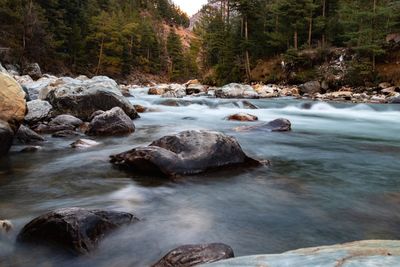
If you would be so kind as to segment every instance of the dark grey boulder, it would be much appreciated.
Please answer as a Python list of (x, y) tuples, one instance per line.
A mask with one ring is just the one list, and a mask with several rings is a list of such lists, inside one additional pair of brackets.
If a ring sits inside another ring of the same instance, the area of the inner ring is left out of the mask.
[(185, 267), (198, 266), (196, 265), (211, 263), (226, 259), (233, 258), (234, 254), (233, 249), (229, 246), (224, 244), (216, 243), (211, 244), (193, 245), (187, 245), (179, 247), (171, 251), (158, 262), (151, 267)]
[(41, 100), (32, 100), (34, 101), (29, 101), (27, 104), (28, 113), (25, 117), (25, 122), (30, 125), (34, 125), (34, 124), (49, 120), (51, 117), (53, 112), (53, 108), (51, 104), (49, 102)]
[(8, 123), (1, 120), (0, 121), (0, 157), (1, 157), (7, 154), (11, 146), (13, 141), (14, 133)]
[(17, 143), (24, 144), (28, 144), (32, 143), (43, 142), (45, 139), (43, 137), (24, 125), (21, 125), (16, 135), (15, 136), (15, 142)]
[(49, 125), (55, 126), (60, 125), (68, 125), (73, 127), (76, 128), (80, 127), (83, 123), (83, 121), (71, 115), (59, 115), (50, 121)]
[(86, 132), (87, 135), (96, 136), (107, 136), (126, 135), (134, 132), (135, 128), (134, 124), (130, 117), (119, 107), (116, 107), (106, 112), (102, 112), (98, 115), (94, 117), (90, 123), (87, 131)]
[(41, 71), (41, 69), (38, 63), (32, 63), (24, 66), (24, 71), (23, 69), (24, 74), (29, 75), (32, 79), (36, 80), (41, 78), (43, 75)]
[(112, 231), (117, 229), (122, 226), (138, 221), (138, 219), (131, 214), (122, 212), (107, 211), (99, 210), (91, 210), (79, 208), (66, 208), (64, 209), (59, 209), (38, 217), (30, 222), (22, 229), (17, 238), (17, 243), (48, 247), (52, 249), (60, 250), (73, 255), (82, 255), (93, 251), (104, 236)]
[(400, 104), (400, 97), (395, 97), (391, 99), (389, 103), (394, 104)]
[(65, 83), (47, 93), (46, 99), (53, 105), (58, 114), (70, 114), (83, 120), (87, 121), (94, 112), (100, 110), (109, 110), (115, 107), (119, 107), (132, 119), (138, 118), (139, 116), (132, 104), (124, 97), (122, 95), (115, 81), (110, 79), (107, 77), (94, 77), (94, 78), (86, 81), (71, 83)]
[(276, 132), (280, 132), (291, 131), (292, 126), (290, 121), (286, 119), (282, 118), (280, 118), (267, 123), (260, 124), (252, 126), (249, 126), (239, 127), (235, 129), (240, 132), (253, 131), (263, 131)]
[(200, 173), (214, 169), (221, 169), (231, 166), (246, 166), (259, 164), (259, 162), (248, 157), (243, 151), (236, 139), (225, 135), (221, 133), (205, 131), (186, 131), (175, 135), (166, 136), (152, 143), (147, 147), (139, 147), (121, 154), (111, 156), (111, 162), (118, 166), (124, 167), (135, 171), (153, 174), (151, 173), (161, 174), (169, 177), (173, 177), (181, 175), (191, 175)]

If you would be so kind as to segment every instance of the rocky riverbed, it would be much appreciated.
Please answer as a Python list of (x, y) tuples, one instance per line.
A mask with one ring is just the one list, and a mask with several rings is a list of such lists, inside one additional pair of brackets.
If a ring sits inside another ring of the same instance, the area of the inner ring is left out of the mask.
[[(0, 266), (191, 266), (239, 257), (216, 266), (256, 266), (260, 264), (280, 266), (289, 259), (301, 267), (321, 261), (321, 266), (348, 260), (349, 255), (362, 255), (359, 261), (385, 264), (397, 259), (398, 242), (370, 241), (347, 245), (291, 252), (280, 255), (240, 258), (246, 255), (283, 252), (304, 247), (312, 247), (368, 239), (399, 239), (397, 206), (399, 197), (398, 177), (400, 105), (381, 103), (396, 102), (399, 88), (383, 84), (373, 90), (328, 92), (317, 81), (297, 87), (230, 84), (220, 88), (212, 88), (193, 81), (183, 84), (136, 85), (124, 86), (107, 77), (58, 77), (36, 74), (35, 79), (3, 72), (0, 77), (0, 137), (1, 141), (0, 182)], [(342, 102), (310, 101), (315, 98)], [(365, 95), (357, 102), (358, 94)], [(381, 95), (385, 100), (375, 101)]]

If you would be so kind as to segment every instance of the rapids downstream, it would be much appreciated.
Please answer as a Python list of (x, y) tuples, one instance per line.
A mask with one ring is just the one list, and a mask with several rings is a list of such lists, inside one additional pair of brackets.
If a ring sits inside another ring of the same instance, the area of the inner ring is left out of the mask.
[[(66, 207), (99, 208), (131, 212), (140, 218), (140, 222), (124, 228), (104, 240), (97, 251), (89, 256), (72, 259), (66, 259), (55, 255), (43, 255), (38, 251), (21, 251), (14, 246), (15, 236), (0, 239), (0, 266), (149, 266), (175, 247), (186, 244), (221, 242), (232, 245), (236, 256), (282, 252), (294, 249), (368, 239), (400, 239), (400, 109), (400, 105), (333, 104), (295, 100), (290, 98), (265, 100), (249, 100), (260, 109), (246, 109), (247, 105), (245, 101), (202, 98), (167, 99), (148, 95), (144, 89), (135, 91), (135, 97), (130, 98), (130, 102), (150, 108), (151, 112), (141, 114), (141, 119), (135, 120), (136, 132), (128, 137), (95, 138), (101, 145), (85, 150), (78, 150), (68, 147), (73, 139), (57, 139), (49, 136), (42, 150), (32, 154), (20, 154), (21, 146), (14, 146), (7, 158), (0, 162), (0, 216), (12, 221), (15, 226), (14, 235), (31, 219), (50, 210)], [(154, 177), (136, 176), (113, 167), (109, 162), (109, 156), (138, 146), (145, 145), (165, 135), (193, 129), (215, 130), (237, 138), (246, 154), (257, 159), (271, 161), (271, 165), (245, 170), (231, 170), (187, 177), (174, 181)], [(253, 125), (258, 122), (235, 122), (224, 120), (228, 116), (239, 112), (245, 112), (258, 116), (259, 120), (267, 122), (282, 117), (292, 121), (293, 132), (236, 132), (236, 126)]]

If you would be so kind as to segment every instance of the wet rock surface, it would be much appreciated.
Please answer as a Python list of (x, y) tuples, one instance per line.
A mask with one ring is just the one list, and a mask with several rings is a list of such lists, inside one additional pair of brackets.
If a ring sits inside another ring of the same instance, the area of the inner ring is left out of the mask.
[(212, 243), (214, 244), (191, 245), (187, 245), (179, 247), (171, 251), (166, 255), (158, 262), (151, 267), (186, 267), (197, 266), (201, 264), (211, 263), (226, 259), (233, 258), (234, 254), (233, 249), (229, 246), (224, 244), (218, 243)]
[(121, 108), (117, 107), (106, 112), (98, 113), (99, 115), (95, 116), (90, 123), (86, 134), (94, 136), (107, 136), (126, 135), (134, 132), (135, 128), (134, 124), (129, 116), (127, 116)]
[(139, 147), (121, 154), (111, 156), (111, 162), (115, 165), (133, 170), (139, 172), (161, 174), (170, 177), (174, 177), (180, 175), (188, 175), (200, 173), (213, 169), (222, 169), (231, 166), (238, 166), (255, 165), (259, 162), (250, 158), (245, 154), (236, 139), (217, 132), (201, 131), (187, 131), (174, 135), (166, 136), (152, 143), (147, 147)]
[(9, 150), (11, 146), (13, 141), (14, 133), (13, 131), (7, 122), (0, 120), (0, 157), (4, 156)]
[(244, 113), (239, 113), (237, 114), (231, 115), (226, 119), (233, 121), (246, 121), (250, 122), (257, 121), (258, 119), (258, 117), (250, 114)]
[(138, 219), (131, 214), (127, 213), (110, 211), (96, 210), (91, 210), (79, 208), (66, 208), (53, 211), (38, 217), (30, 222), (22, 229), (17, 238), (17, 242), (21, 244), (25, 244), (43, 246), (53, 249), (57, 249), (73, 255), (82, 255), (93, 251), (104, 236), (112, 231), (117, 229), (122, 226), (138, 221)]
[(245, 126), (236, 128), (235, 130), (240, 132), (255, 131), (261, 131), (278, 132), (282, 132), (291, 131), (292, 127), (291, 123), (288, 119), (280, 118), (267, 123), (260, 124), (252, 126)]
[(17, 143), (24, 144), (29, 144), (33, 143), (42, 142), (45, 140), (44, 137), (43, 137), (32, 130), (26, 126), (25, 125), (21, 125), (16, 135), (15, 136), (15, 140)]
[(28, 113), (25, 117), (25, 122), (30, 125), (32, 125), (40, 122), (45, 121), (51, 118), (53, 109), (52, 105), (49, 102), (41, 100), (32, 100), (34, 101), (30, 101), (27, 103)]

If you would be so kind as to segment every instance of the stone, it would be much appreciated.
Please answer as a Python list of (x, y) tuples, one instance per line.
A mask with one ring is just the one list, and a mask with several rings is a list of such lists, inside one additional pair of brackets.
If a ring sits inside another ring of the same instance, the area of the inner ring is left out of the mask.
[(94, 136), (108, 136), (125, 135), (133, 133), (135, 131), (135, 127), (133, 122), (130, 117), (126, 115), (122, 109), (116, 106), (115, 108), (94, 117), (90, 123), (86, 134)]
[(26, 147), (19, 152), (22, 153), (34, 153), (40, 150), (41, 149), (43, 149), (39, 146), (29, 146), (27, 147)]
[(186, 94), (188, 95), (192, 95), (197, 94), (204, 93), (208, 90), (207, 89), (204, 85), (198, 84), (189, 84), (186, 89)]
[(320, 93), (321, 91), (321, 83), (318, 81), (311, 81), (299, 86), (300, 93), (303, 94), (314, 95), (312, 94)]
[(145, 107), (140, 105), (134, 105), (135, 108), (138, 113), (143, 113), (147, 111), (149, 109)]
[(220, 88), (215, 89), (215, 96), (219, 98), (242, 98), (255, 99), (260, 98), (258, 94), (252, 87), (248, 85), (244, 85), (235, 83), (231, 83)]
[(76, 141), (73, 143), (69, 145), (73, 148), (83, 149), (88, 148), (89, 148), (100, 145), (101, 144), (93, 140), (87, 139), (80, 139)]
[(34, 246), (44, 246), (53, 249), (57, 249), (73, 255), (82, 255), (87, 254), (93, 251), (104, 236), (121, 227), (132, 223), (139, 220), (130, 213), (98, 210), (92, 210), (80, 208), (65, 208), (56, 210), (40, 216), (30, 222), (22, 229), (17, 238), (17, 242), (21, 244), (26, 244)]
[(60, 130), (62, 131), (58, 131), (52, 134), (52, 137), (57, 138), (65, 138), (79, 136), (82, 134), (73, 130)]
[(236, 128), (235, 130), (239, 132), (256, 131), (280, 132), (291, 131), (291, 123), (288, 119), (280, 118), (267, 123), (260, 124), (252, 126), (245, 126)]
[(148, 174), (156, 174), (166, 176), (172, 178), (182, 175), (192, 175), (202, 173), (214, 169), (222, 169), (232, 166), (245, 166), (258, 165), (259, 162), (247, 156), (243, 151), (236, 139), (217, 132), (203, 131), (186, 131), (173, 135), (169, 135), (155, 141), (146, 147), (139, 147), (120, 154), (111, 156), (111, 162), (117, 166), (131, 170)]
[(22, 88), (12, 77), (5, 73), (0, 73), (0, 120), (6, 121), (14, 132), (16, 132), (23, 121), (26, 113), (26, 106), (25, 93)]
[(394, 104), (400, 104), (400, 97), (393, 97), (395, 98), (391, 98), (389, 102), (389, 103)]
[(27, 107), (28, 111), (27, 115), (25, 117), (25, 122), (30, 125), (33, 125), (39, 122), (45, 121), (51, 118), (53, 110), (52, 106), (49, 102), (41, 100), (34, 100), (27, 103)]
[(0, 234), (5, 234), (9, 232), (13, 229), (13, 224), (8, 220), (0, 220)]
[(258, 119), (258, 117), (250, 114), (244, 113), (240, 113), (232, 115), (227, 118), (228, 120), (241, 121), (246, 121), (250, 122), (257, 121)]
[(53, 126), (62, 125), (66, 125), (74, 127), (75, 129), (80, 127), (83, 123), (83, 121), (71, 115), (63, 114), (65, 115), (60, 115), (54, 118), (50, 121), (49, 125), (55, 125)]
[(187, 245), (179, 247), (171, 251), (166, 255), (158, 262), (151, 267), (186, 267), (197, 266), (201, 264), (212, 263), (226, 259), (233, 258), (234, 254), (233, 249), (229, 246), (224, 244), (218, 243), (212, 243), (214, 244), (191, 245)]
[(53, 76), (45, 76), (47, 77), (43, 77), (36, 81), (30, 80), (23, 80), (19, 81), (22, 86), (26, 87), (30, 99), (33, 100), (39, 99), (43, 98), (43, 94), (44, 96), (46, 91), (48, 86), (49, 88), (53, 82), (54, 83), (57, 79), (57, 77)]
[(379, 89), (384, 89), (392, 87), (392, 84), (387, 82), (382, 82), (384, 83), (380, 83), (378, 86)]
[(24, 144), (29, 144), (33, 143), (42, 142), (46, 140), (43, 137), (24, 125), (21, 125), (15, 136), (15, 140), (17, 143)]
[(41, 69), (38, 63), (30, 63), (32, 64), (27, 64), (24, 68), (23, 72), (25, 75), (29, 75), (33, 80), (37, 80), (41, 78), (43, 76), (41, 70)]
[(238, 266), (255, 267), (266, 266), (270, 267), (293, 266), (308, 266), (331, 267), (335, 266), (339, 267), (362, 266), (398, 266), (400, 259), (400, 241), (378, 240), (368, 240), (336, 245), (310, 248), (295, 250), (280, 254), (248, 256), (225, 260), (210, 264), (200, 265), (203, 267), (223, 267)]
[(131, 103), (124, 97), (122, 95), (116, 82), (108, 77), (98, 76), (88, 80), (81, 81), (75, 79), (63, 81), (60, 81), (60, 84), (48, 92), (46, 98), (58, 113), (59, 114), (69, 114), (85, 121), (88, 120), (93, 113), (98, 110), (109, 110), (115, 107), (120, 107), (132, 119), (138, 118), (139, 116)]
[(0, 120), (0, 157), (1, 157), (7, 154), (9, 150), (12, 145), (14, 135), (14, 131), (11, 128), (8, 123), (2, 120)]

